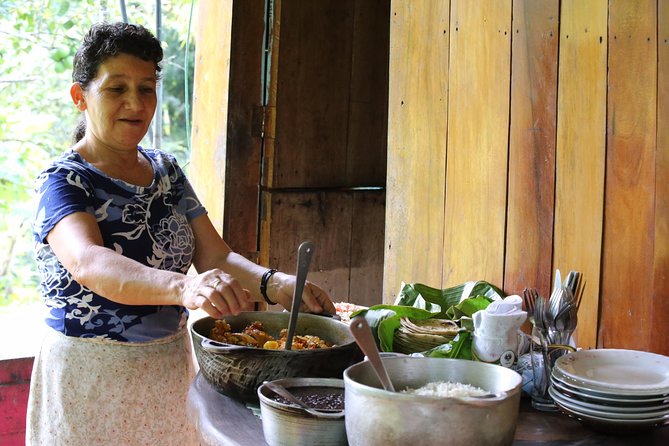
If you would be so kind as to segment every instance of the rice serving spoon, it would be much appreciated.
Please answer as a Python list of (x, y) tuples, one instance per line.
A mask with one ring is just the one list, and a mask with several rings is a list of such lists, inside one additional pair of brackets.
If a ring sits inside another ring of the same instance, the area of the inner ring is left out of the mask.
[(356, 316), (351, 321), (350, 326), (350, 330), (358, 345), (367, 357), (382, 385), (386, 391), (395, 392), (394, 387), (383, 364), (379, 351), (370, 328), (364, 316)]

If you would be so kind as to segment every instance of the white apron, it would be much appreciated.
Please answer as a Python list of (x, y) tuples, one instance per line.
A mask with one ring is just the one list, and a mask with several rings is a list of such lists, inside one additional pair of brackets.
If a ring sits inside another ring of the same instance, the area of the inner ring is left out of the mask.
[(49, 328), (33, 367), (27, 417), (26, 444), (30, 446), (42, 445), (55, 446), (95, 446), (175, 445), (182, 446), (197, 445), (195, 431), (186, 414), (188, 390), (194, 376), (190, 345), (187, 329), (167, 338), (145, 343), (130, 343), (69, 337)]

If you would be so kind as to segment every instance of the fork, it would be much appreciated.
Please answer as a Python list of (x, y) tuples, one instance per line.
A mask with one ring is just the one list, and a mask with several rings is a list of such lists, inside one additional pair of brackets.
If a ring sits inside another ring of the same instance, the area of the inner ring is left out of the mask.
[(531, 323), (534, 324), (534, 315), (536, 304), (537, 293), (536, 289), (532, 288), (525, 288), (523, 291), (523, 299), (527, 313), (528, 313), (528, 317)]
[(545, 336), (548, 331), (549, 323), (549, 316), (547, 312), (548, 301), (544, 298), (540, 296), (537, 296), (535, 304), (536, 304), (535, 309), (533, 314), (534, 324), (536, 328), (542, 332)]

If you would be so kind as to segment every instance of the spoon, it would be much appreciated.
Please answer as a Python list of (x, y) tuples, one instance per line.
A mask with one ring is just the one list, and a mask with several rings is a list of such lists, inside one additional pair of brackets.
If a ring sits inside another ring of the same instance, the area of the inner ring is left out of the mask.
[(344, 411), (332, 409), (316, 409), (309, 406), (283, 386), (275, 382), (265, 382), (264, 385), (273, 392), (291, 402), (298, 405), (307, 412), (315, 416), (325, 418), (340, 418), (344, 415)]
[(313, 244), (309, 241), (305, 241), (300, 244), (298, 251), (297, 268), (296, 279), (287, 334), (285, 345), (285, 350), (291, 350), (298, 315), (301, 303), (303, 290), (305, 284), (310, 262), (313, 251)]
[(370, 328), (364, 316), (355, 316), (350, 323), (350, 330), (358, 345), (367, 357), (371, 364), (384, 389), (391, 392), (395, 392), (394, 387), (389, 377), (381, 359), (378, 349)]

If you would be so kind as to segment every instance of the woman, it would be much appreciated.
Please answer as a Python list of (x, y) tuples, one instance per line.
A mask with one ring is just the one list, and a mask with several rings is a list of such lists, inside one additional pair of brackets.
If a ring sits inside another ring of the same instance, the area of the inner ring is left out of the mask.
[[(193, 429), (185, 415), (187, 390), (193, 377), (186, 328), (187, 309), (202, 309), (215, 318), (238, 314), (264, 300), (290, 308), (296, 277), (264, 268), (231, 251), (217, 233), (176, 161), (169, 154), (139, 147), (156, 109), (156, 87), (163, 53), (159, 42), (143, 27), (120, 23), (93, 25), (75, 56), (71, 99), (85, 117), (85, 129), (79, 130), (74, 146), (42, 172), (35, 183), (38, 199), (34, 224), (36, 254), (48, 315), (45, 322), (51, 327), (34, 365), (28, 413), (27, 444), (72, 445), (195, 444)], [(303, 311), (336, 311), (326, 292), (308, 281), (303, 294)], [(198, 275), (186, 275), (192, 264)]]

